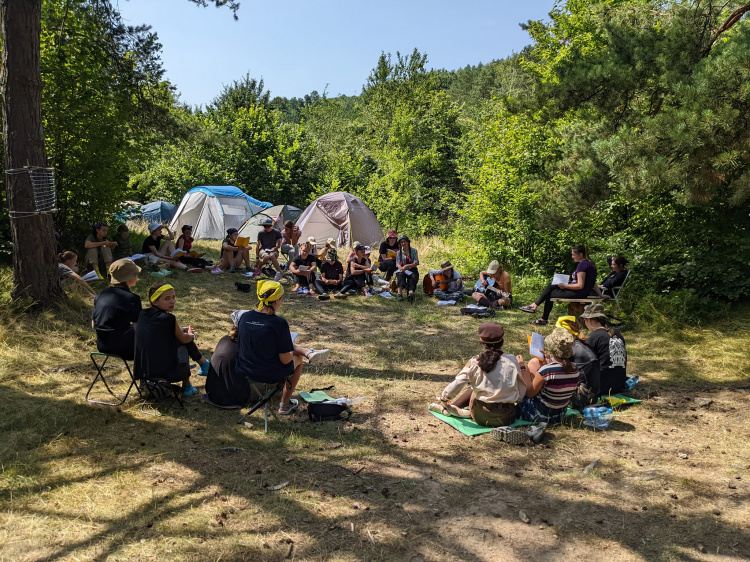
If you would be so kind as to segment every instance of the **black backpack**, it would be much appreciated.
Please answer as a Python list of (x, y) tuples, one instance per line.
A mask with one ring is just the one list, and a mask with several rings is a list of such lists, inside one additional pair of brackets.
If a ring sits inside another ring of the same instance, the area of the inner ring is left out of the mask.
[(309, 403), (307, 407), (308, 415), (311, 422), (326, 421), (348, 420), (352, 413), (350, 408), (344, 404), (326, 403)]

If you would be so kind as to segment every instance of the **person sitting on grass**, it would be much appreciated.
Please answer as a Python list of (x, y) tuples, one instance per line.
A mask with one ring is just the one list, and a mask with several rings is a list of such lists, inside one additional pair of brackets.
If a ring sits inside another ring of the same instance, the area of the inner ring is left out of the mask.
[(192, 327), (181, 328), (172, 313), (176, 302), (176, 294), (173, 286), (168, 284), (155, 284), (149, 290), (149, 300), (151, 307), (140, 312), (135, 332), (135, 351), (134, 374), (137, 379), (163, 379), (171, 383), (182, 383), (181, 397), (191, 396), (199, 392), (190, 382), (190, 360), (196, 361), (200, 366), (199, 375), (207, 376), (210, 363), (200, 352), (195, 343), (196, 334)]
[[(343, 283), (344, 275), (343, 266), (338, 259), (336, 249), (331, 248), (326, 255), (326, 261), (320, 265), (321, 276), (323, 285), (327, 292), (339, 292), (343, 287)], [(317, 298), (324, 300), (323, 295), (321, 295)], [(345, 294), (342, 298), (346, 298)]]
[(290, 263), (289, 268), (290, 272), (295, 276), (296, 283), (293, 290), (301, 294), (316, 294), (328, 298), (324, 285), (317, 277), (318, 268), (322, 264), (319, 260), (310, 250), (310, 246), (306, 244), (300, 247), (300, 255), (295, 260)]
[(109, 266), (113, 260), (112, 251), (118, 244), (107, 239), (108, 225), (103, 222), (98, 222), (93, 225), (92, 230), (92, 234), (85, 239), (84, 246), (86, 252), (83, 269), (87, 271), (94, 270), (98, 267), (102, 277), (106, 279), (108, 274)]
[(587, 305), (580, 317), (585, 323), (589, 333), (585, 343), (598, 357), (600, 369), (600, 394), (616, 394), (625, 390), (627, 377), (626, 371), (627, 357), (625, 342), (621, 335), (608, 326), (604, 305), (597, 303), (592, 303)]
[(282, 239), (281, 233), (273, 227), (273, 220), (269, 217), (262, 221), (263, 230), (258, 233), (256, 247), (256, 268), (262, 271), (264, 265), (270, 261), (276, 272), (273, 280), (279, 282), (282, 278), (282, 269), (278, 261), (278, 257)]
[(504, 269), (495, 259), (488, 265), (487, 270), (480, 272), (478, 281), (472, 294), (472, 298), (476, 301), (478, 305), (495, 309), (512, 306), (512, 288), (510, 275)]
[(628, 273), (627, 267), (628, 260), (620, 256), (615, 256), (607, 258), (611, 271), (599, 286), (599, 288), (605, 298), (614, 298), (614, 289), (622, 286)]
[[(181, 235), (177, 238), (176, 249), (184, 251), (186, 255), (178, 256), (177, 260), (192, 267), (204, 269), (210, 267), (209, 262), (201, 257), (195, 257), (195, 255), (190, 255), (194, 239), (192, 236), (193, 227), (190, 225), (184, 225), (181, 230)], [(247, 262), (249, 266), (249, 257)]]
[(526, 387), (526, 396), (518, 405), (516, 415), (522, 420), (551, 424), (558, 423), (562, 420), (568, 405), (578, 386), (579, 372), (572, 360), (574, 336), (564, 329), (556, 327), (551, 334), (544, 339), (544, 349), (549, 355), (549, 362), (543, 365), (538, 358), (532, 359), (527, 366), (521, 355), (517, 356), (520, 373)]
[[(199, 273), (203, 270), (199, 268), (188, 269), (188, 266), (171, 257), (175, 250), (173, 242), (174, 236), (172, 232), (168, 228), (157, 222), (153, 222), (148, 225), (150, 235), (144, 239), (142, 247), (142, 253), (147, 255), (150, 263), (157, 263), (161, 262), (165, 263), (170, 267), (174, 267), (181, 270), (186, 270), (190, 273)], [(163, 234), (162, 230), (166, 228), (167, 234)]]
[(385, 280), (389, 282), (396, 271), (396, 256), (399, 249), (397, 233), (395, 230), (389, 230), (386, 239), (380, 244), (379, 251), (379, 260), (380, 258), (379, 270), (385, 274)]
[(133, 252), (130, 238), (131, 234), (126, 224), (123, 223), (118, 226), (116, 233), (113, 238), (113, 241), (118, 245), (113, 249), (112, 254), (113, 260), (116, 260), (133, 256)]
[(292, 220), (287, 220), (282, 231), (282, 240), (280, 248), (282, 254), (286, 255), (289, 262), (290, 262), (296, 258), (299, 252), (299, 243), (302, 233), (299, 226), (295, 226)]
[(567, 299), (584, 298), (590, 295), (596, 282), (597, 269), (588, 256), (585, 246), (579, 245), (571, 248), (571, 257), (577, 264), (570, 283), (550, 284), (545, 288), (538, 299), (532, 304), (520, 307), (521, 312), (534, 313), (543, 302), (544, 306), (542, 317), (535, 320), (532, 324), (541, 325), (546, 325), (553, 307), (552, 298), (563, 298)]
[(238, 324), (238, 351), (235, 369), (237, 375), (245, 377), (253, 382), (275, 384), (286, 381), (282, 394), (278, 415), (289, 415), (298, 407), (298, 400), (292, 399), (292, 395), (301, 377), (304, 358), (313, 363), (320, 361), (330, 353), (327, 349), (317, 350), (301, 347), (293, 343), (289, 326), (286, 320), (277, 314), (283, 303), (284, 288), (279, 282), (262, 280), (257, 283), (256, 291), (259, 301), (258, 309), (244, 313), (240, 318)]
[(78, 269), (77, 265), (78, 257), (76, 253), (71, 251), (66, 251), (58, 255), (58, 273), (59, 279), (62, 283), (64, 288), (69, 285), (68, 280), (72, 279), (78, 283), (85, 291), (88, 296), (94, 298), (98, 295), (90, 286), (78, 273)]
[(396, 277), (397, 279), (397, 300), (403, 301), (402, 293), (405, 288), (407, 292), (407, 298), (411, 303), (414, 299), (414, 295), (419, 279), (418, 267), (419, 263), (418, 254), (417, 250), (410, 247), (410, 240), (407, 235), (403, 235), (398, 239), (399, 246), (399, 250), (396, 257), (397, 267)]
[(140, 297), (132, 292), (132, 288), (136, 286), (141, 269), (131, 260), (124, 258), (112, 263), (110, 267), (110, 287), (101, 292), (95, 299), (91, 317), (91, 323), (96, 332), (97, 338), (97, 348), (99, 352), (121, 356), (125, 360), (133, 360), (135, 356), (135, 332), (142, 309)]
[(243, 262), (245, 263), (247, 270), (250, 270), (249, 246), (238, 246), (237, 242), (239, 235), (238, 229), (234, 228), (228, 228), (226, 236), (222, 243), (222, 251), (220, 263), (210, 271), (211, 273), (220, 274), (226, 271), (233, 273), (240, 269)]
[[(509, 426), (516, 418), (516, 403), (522, 400), (526, 392), (526, 386), (520, 375), (518, 360), (514, 357), (502, 351), (504, 340), (504, 329), (499, 323), (487, 322), (480, 325), (478, 329), (479, 339), (484, 349), (482, 353), (471, 358), (452, 383), (445, 388), (440, 397), (440, 404), (431, 404), (428, 409), (444, 415), (471, 418), (475, 423), (487, 427)], [(461, 393), (465, 385), (470, 386), (465, 392)]]
[(573, 361), (580, 373), (578, 387), (571, 401), (571, 405), (574, 409), (581, 410), (585, 407), (597, 401), (600, 395), (600, 365), (598, 357), (586, 344), (586, 336), (581, 330), (581, 326), (574, 316), (565, 316), (558, 318), (555, 327), (565, 329), (573, 335), (575, 339), (573, 346)]
[(251, 386), (246, 378), (237, 374), (235, 367), (238, 351), (238, 324), (241, 317), (248, 310), (236, 310), (231, 315), (233, 325), (228, 335), (221, 338), (212, 354), (205, 385), (205, 389), (209, 399), (214, 404), (222, 406), (243, 406), (249, 403), (252, 395)]
[(365, 255), (365, 246), (360, 244), (354, 248), (355, 256), (347, 262), (347, 274), (340, 291), (334, 295), (334, 298), (343, 298), (351, 290), (362, 290), (365, 297), (369, 297), (373, 295), (372, 290), (372, 278), (367, 275), (372, 273), (369, 261)]
[[(460, 273), (456, 271), (450, 261), (447, 260), (441, 263), (439, 270), (430, 270), (429, 274), (433, 287), (435, 287), (433, 294), (439, 301), (453, 301), (457, 302), (462, 300), (464, 296), (463, 289), (463, 281)], [(444, 279), (438, 283), (435, 278), (439, 275)]]

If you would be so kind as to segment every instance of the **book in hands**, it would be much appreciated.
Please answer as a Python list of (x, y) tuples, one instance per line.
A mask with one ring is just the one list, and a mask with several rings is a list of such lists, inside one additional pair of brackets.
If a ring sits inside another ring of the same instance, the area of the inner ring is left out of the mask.
[(250, 244), (250, 240), (249, 237), (245, 237), (239, 236), (241, 237), (238, 237), (234, 244), (234, 246), (239, 247), (246, 247)]
[(386, 254), (387, 255), (387, 259), (395, 259), (397, 256), (397, 252), (393, 250), (389, 249)]
[(544, 338), (540, 333), (533, 332), (531, 336), (530, 335), (528, 339), (529, 343), (529, 350), (531, 355), (539, 358), (544, 359), (543, 351), (544, 347)]
[(174, 259), (178, 259), (179, 258), (188, 255), (185, 251), (180, 249), (176, 249), (175, 251), (170, 254), (170, 258)]
[(570, 280), (570, 276), (567, 274), (555, 273), (553, 277), (552, 283), (553, 285), (557, 285), (563, 283), (567, 284)]

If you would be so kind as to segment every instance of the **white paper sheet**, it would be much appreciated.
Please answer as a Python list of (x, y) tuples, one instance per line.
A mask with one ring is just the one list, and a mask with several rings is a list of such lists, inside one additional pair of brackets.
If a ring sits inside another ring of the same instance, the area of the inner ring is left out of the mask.
[(131, 260), (134, 261), (148, 257), (144, 254), (135, 254), (133, 255), (126, 258)]
[(542, 351), (544, 347), (544, 338), (540, 333), (533, 332), (531, 336), (531, 340), (530, 344), (529, 349), (531, 355), (543, 359), (544, 357)]
[(92, 281), (99, 279), (99, 277), (96, 271), (94, 270), (93, 270), (82, 276), (81, 277), (83, 280), (87, 282)]
[(571, 277), (567, 274), (555, 273), (553, 277), (552, 284), (555, 285), (562, 283), (569, 283)]

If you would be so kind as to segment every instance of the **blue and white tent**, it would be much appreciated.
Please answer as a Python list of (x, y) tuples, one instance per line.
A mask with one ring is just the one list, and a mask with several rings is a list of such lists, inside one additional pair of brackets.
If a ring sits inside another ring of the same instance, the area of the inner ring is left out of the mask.
[(226, 235), (226, 230), (230, 228), (240, 228), (245, 221), (256, 213), (273, 205), (268, 202), (261, 202), (249, 196), (236, 187), (232, 186), (198, 186), (188, 191), (183, 198), (170, 224), (170, 230), (179, 234), (184, 225), (193, 225), (193, 237), (197, 239), (223, 239)]
[(177, 206), (171, 203), (163, 201), (155, 201), (141, 206), (140, 211), (142, 219), (147, 222), (159, 222), (164, 223), (172, 220), (177, 210)]

